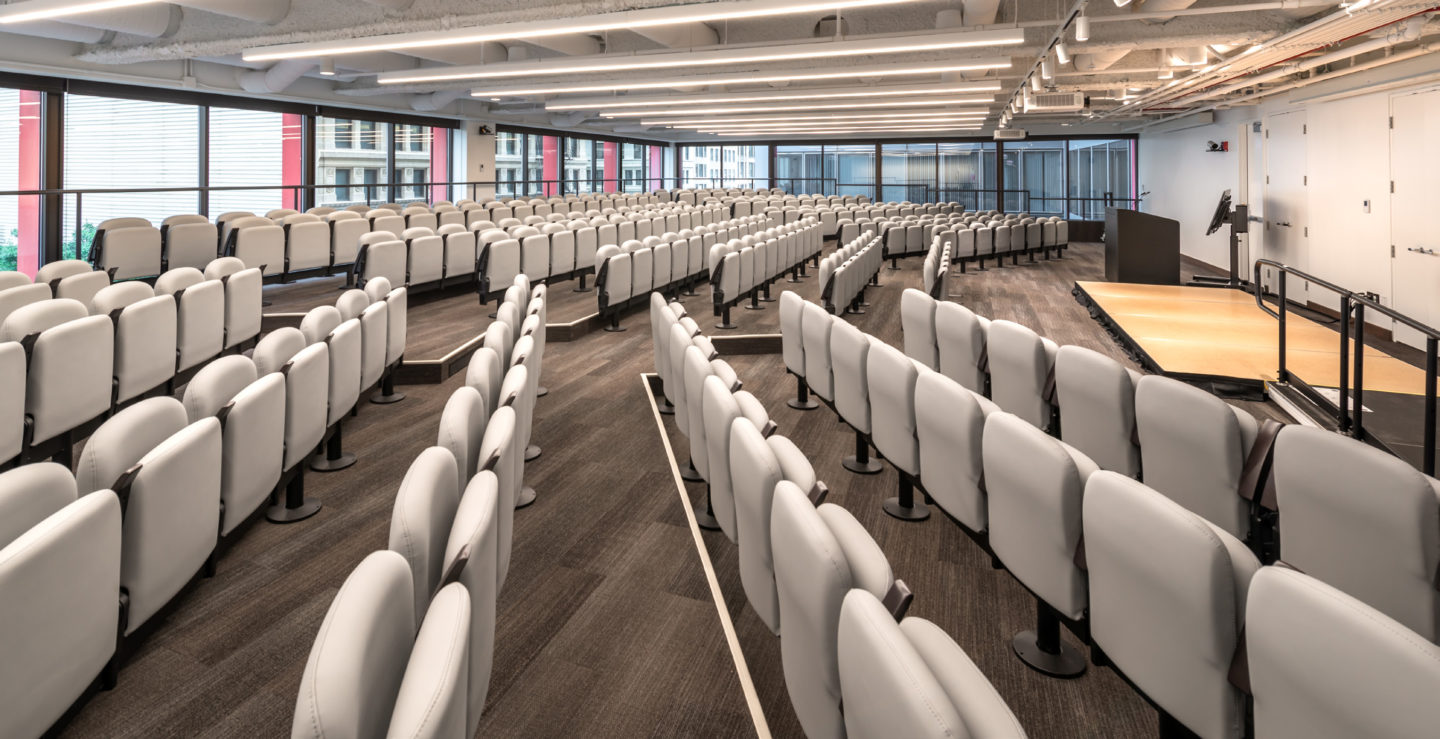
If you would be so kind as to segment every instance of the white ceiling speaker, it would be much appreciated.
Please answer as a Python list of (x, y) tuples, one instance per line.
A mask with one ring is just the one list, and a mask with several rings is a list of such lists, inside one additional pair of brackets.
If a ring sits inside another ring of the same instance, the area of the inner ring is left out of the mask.
[(1056, 60), (1058, 64), (1063, 65), (1069, 63), (1070, 57), (1066, 45), (1063, 43), (1057, 43), (1054, 48)]
[(1074, 26), (1074, 37), (1077, 42), (1084, 42), (1089, 40), (1090, 36), (1090, 18), (1086, 15), (1082, 14), (1077, 17)]
[(327, 58), (323, 58), (320, 63), (319, 74), (326, 76), (333, 76), (336, 74), (335, 65), (333, 59)]

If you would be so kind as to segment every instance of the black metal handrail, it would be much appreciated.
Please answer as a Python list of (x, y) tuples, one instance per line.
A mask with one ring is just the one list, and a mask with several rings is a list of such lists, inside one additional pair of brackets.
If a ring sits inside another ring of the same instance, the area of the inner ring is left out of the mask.
[[(1363, 406), (1364, 388), (1363, 383), (1366, 313), (1372, 311), (1390, 318), (1424, 335), (1426, 340), (1424, 419), (1422, 472), (1434, 476), (1436, 463), (1437, 374), (1440, 370), (1440, 331), (1370, 297), (1271, 259), (1255, 259), (1253, 274), (1253, 293), (1258, 307), (1279, 321), (1277, 381), (1293, 385), (1318, 405), (1334, 407), (1338, 430), (1358, 439), (1364, 439)], [(1289, 372), (1286, 361), (1287, 321), (1286, 275), (1291, 275), (1339, 295), (1340, 302), (1340, 356), (1338, 405), (1332, 404), (1302, 380)], [(1277, 273), (1277, 309), (1271, 309), (1265, 302), (1261, 267), (1272, 267)], [(1350, 388), (1353, 370), (1354, 414), (1350, 410)], [(1354, 328), (1352, 357), (1351, 324)]]

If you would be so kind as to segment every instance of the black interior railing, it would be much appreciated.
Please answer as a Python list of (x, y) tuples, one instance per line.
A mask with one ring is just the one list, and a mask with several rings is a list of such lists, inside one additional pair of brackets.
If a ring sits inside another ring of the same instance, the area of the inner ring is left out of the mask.
[[(1440, 331), (1379, 302), (1368, 295), (1352, 291), (1328, 281), (1271, 259), (1260, 258), (1254, 262), (1253, 293), (1258, 306), (1278, 321), (1278, 357), (1277, 380), (1294, 387), (1319, 407), (1332, 410), (1339, 431), (1358, 439), (1366, 439), (1363, 417), (1365, 336), (1367, 314), (1372, 312), (1389, 318), (1425, 336), (1424, 422), (1422, 458), (1422, 472), (1434, 476), (1436, 462), (1437, 370), (1440, 366)], [(1287, 366), (1287, 279), (1289, 275), (1336, 294), (1340, 300), (1339, 321), (1339, 403), (1333, 403), (1302, 379), (1290, 372)], [(1261, 279), (1263, 266), (1275, 270), (1277, 303), (1273, 309), (1266, 303)]]

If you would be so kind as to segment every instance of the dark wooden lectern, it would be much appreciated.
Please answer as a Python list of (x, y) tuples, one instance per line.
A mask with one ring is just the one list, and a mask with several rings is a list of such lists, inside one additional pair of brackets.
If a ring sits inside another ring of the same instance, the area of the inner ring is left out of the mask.
[(1106, 280), (1113, 282), (1173, 285), (1180, 285), (1179, 228), (1178, 221), (1127, 209), (1110, 207), (1106, 212), (1105, 259)]

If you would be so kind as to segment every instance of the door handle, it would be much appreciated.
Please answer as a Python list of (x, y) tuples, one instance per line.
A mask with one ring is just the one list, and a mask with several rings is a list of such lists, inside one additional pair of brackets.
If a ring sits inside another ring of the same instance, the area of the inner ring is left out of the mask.
[(1291, 223), (1287, 222), (1276, 222), (1275, 225), (1283, 227), (1291, 227), (1292, 225)]
[(1436, 255), (1437, 251), (1434, 249), (1429, 249), (1422, 247), (1409, 247), (1406, 251), (1428, 255)]

